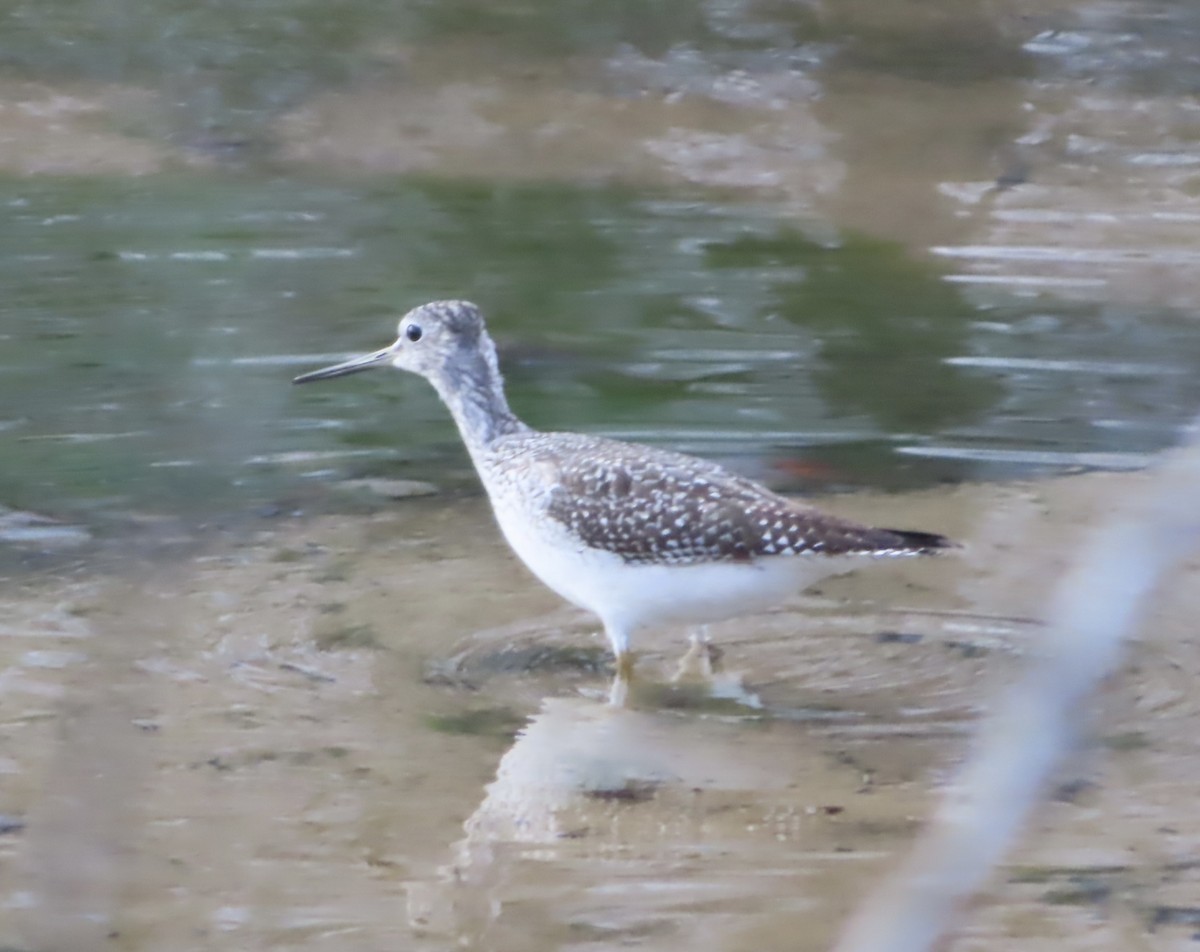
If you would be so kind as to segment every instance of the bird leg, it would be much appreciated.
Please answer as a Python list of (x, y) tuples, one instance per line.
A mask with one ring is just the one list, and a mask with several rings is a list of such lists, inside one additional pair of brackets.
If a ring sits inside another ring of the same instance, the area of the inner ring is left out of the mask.
[(634, 678), (634, 657), (632, 652), (626, 651), (616, 655), (616, 669), (609, 693), (609, 705), (616, 707), (622, 707), (626, 706), (630, 689)]
[(631, 651), (626, 650), (616, 656), (615, 666), (617, 678), (626, 681), (631, 681), (633, 677), (635, 665), (635, 657)]
[(614, 654), (615, 660), (615, 674), (609, 695), (609, 703), (614, 706), (625, 706), (634, 674), (635, 657), (630, 648), (630, 633), (628, 627), (609, 619), (604, 619), (604, 630)]
[(680, 660), (672, 679), (672, 683), (698, 682), (711, 684), (715, 678), (716, 667), (722, 655), (721, 650), (709, 641), (706, 627), (702, 627), (690, 633), (688, 649)]

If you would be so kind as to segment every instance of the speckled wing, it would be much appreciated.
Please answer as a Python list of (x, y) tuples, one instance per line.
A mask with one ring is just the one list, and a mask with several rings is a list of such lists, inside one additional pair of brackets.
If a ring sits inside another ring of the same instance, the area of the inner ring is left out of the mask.
[(540, 470), (548, 477), (546, 514), (591, 548), (612, 552), (631, 564), (691, 564), (703, 562), (751, 562), (765, 557), (850, 554), (885, 555), (919, 554), (951, 544), (935, 534), (871, 528), (824, 514), (781, 497), (750, 480), (730, 473), (716, 464), (670, 452), (591, 437), (564, 441), (565, 434), (556, 434), (551, 446), (537, 453)]

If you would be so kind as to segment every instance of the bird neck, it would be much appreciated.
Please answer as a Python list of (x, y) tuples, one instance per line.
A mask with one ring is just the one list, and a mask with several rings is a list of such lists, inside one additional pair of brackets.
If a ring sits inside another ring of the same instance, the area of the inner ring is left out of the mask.
[(451, 414), (472, 457), (480, 450), (486, 450), (495, 439), (508, 434), (527, 431), (528, 427), (516, 417), (509, 407), (491, 341), (487, 339), (485, 348), (460, 358), (431, 380)]

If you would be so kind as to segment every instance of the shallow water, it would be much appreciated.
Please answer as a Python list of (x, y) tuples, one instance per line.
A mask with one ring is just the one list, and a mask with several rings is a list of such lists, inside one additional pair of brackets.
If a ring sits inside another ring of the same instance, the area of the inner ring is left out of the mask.
[[(91, 948), (111, 931), (114, 948), (494, 949), (827, 947), (847, 913), (902, 851), (965, 747), (971, 722), (1040, 634), (1031, 618), (1081, 534), (1142, 480), (1139, 474), (1069, 478), (1048, 484), (821, 501), (847, 516), (942, 526), (969, 545), (962, 558), (895, 565), (834, 582), (770, 615), (711, 627), (722, 649), (721, 701), (663, 686), (685, 641), (678, 631), (640, 639), (642, 686), (627, 710), (606, 705), (607, 671), (593, 624), (533, 583), (489, 531), (483, 502), (410, 501), (376, 517), (310, 517), (214, 545), (208, 554), (122, 575), (64, 574), (5, 588), (1, 746), (7, 832), (0, 836), (0, 937), (13, 948)], [(1197, 885), (1193, 719), (1195, 565), (1165, 593), (1126, 672), (1109, 686), (1095, 731), (1098, 747), (1066, 768), (1056, 797), (973, 911), (969, 945), (980, 948), (1120, 948), (1133, 939), (1158, 949), (1186, 940)]]
[[(72, 3), (18, 1), (0, 43), (0, 602), (0, 945), (22, 950), (294, 947), (308, 949), (821, 948), (904, 848), (963, 752), (972, 723), (1036, 638), (1043, 601), (1081, 534), (1141, 486), (1138, 470), (1173, 442), (1200, 400), (1197, 269), (1196, 12), (1184, 2), (767, 4), (340, 3), (140, 4), (108, 0), (84, 20)], [(725, 655), (716, 700), (666, 686), (684, 637), (664, 631), (639, 643), (648, 687), (625, 712), (603, 706), (608, 662), (588, 620), (537, 586), (502, 548), (446, 414), (423, 382), (390, 372), (293, 389), (293, 374), (388, 342), (399, 311), (447, 295), (478, 300), (491, 317), (516, 410), (537, 426), (601, 432), (697, 452), (858, 519), (944, 531), (968, 544), (961, 559), (900, 566), (829, 584), (774, 613), (714, 628)], [(1179, 948), (1197, 927), (1194, 594), (1193, 565), (1163, 597), (1127, 668), (1100, 701), (1096, 738), (977, 906), (957, 948)]]

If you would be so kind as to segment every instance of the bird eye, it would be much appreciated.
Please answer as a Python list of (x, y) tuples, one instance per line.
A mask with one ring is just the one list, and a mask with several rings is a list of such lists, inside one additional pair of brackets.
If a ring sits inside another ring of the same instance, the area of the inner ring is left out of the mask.
[(413, 342), (419, 341), (422, 336), (422, 330), (419, 325), (410, 323), (405, 329), (405, 335), (407, 339)]

